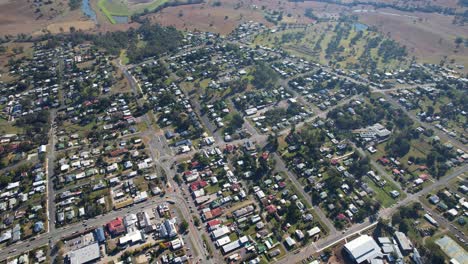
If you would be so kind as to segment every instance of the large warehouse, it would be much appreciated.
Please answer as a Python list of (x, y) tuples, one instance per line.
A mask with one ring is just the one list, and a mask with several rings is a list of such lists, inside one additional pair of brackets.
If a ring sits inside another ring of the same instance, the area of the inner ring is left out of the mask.
[(344, 245), (345, 249), (354, 261), (359, 264), (362, 263), (371, 263), (373, 259), (380, 258), (384, 257), (380, 248), (376, 242), (373, 238), (367, 235), (363, 235), (359, 237)]

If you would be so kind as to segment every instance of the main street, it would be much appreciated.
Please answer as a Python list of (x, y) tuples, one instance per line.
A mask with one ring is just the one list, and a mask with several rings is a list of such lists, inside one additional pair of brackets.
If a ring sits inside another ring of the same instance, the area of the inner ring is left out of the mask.
[[(160, 131), (155, 130), (153, 124), (148, 116), (148, 115), (153, 113), (151, 110), (142, 117), (148, 129), (143, 133), (142, 137), (146, 137), (150, 139), (147, 141), (152, 159), (155, 165), (155, 169), (160, 172), (165, 172), (164, 173), (167, 186), (166, 191), (179, 201), (177, 201), (178, 208), (181, 212), (184, 219), (188, 222), (189, 226), (191, 245), (195, 256), (195, 252), (199, 253), (198, 258), (205, 259), (205, 263), (210, 263), (219, 260), (219, 256), (215, 253), (212, 259), (206, 259), (208, 253), (205, 248), (199, 247), (204, 244), (202, 237), (202, 230), (198, 230), (194, 225), (190, 211), (186, 202), (183, 198), (183, 194), (174, 181), (173, 177), (176, 173), (174, 170), (173, 164), (177, 161), (165, 138)], [(141, 87), (133, 76), (129, 73), (127, 69), (119, 63), (119, 66), (131, 87), (135, 95), (142, 94)], [(138, 104), (142, 107), (142, 101), (138, 99)], [(163, 151), (163, 155), (161, 155), (161, 151)]]
[[(0, 261), (12, 256), (12, 250), (15, 249), (15, 254), (26, 251), (48, 244), (52, 247), (57, 242), (63, 240), (66, 238), (90, 229), (93, 227), (103, 226), (110, 221), (125, 214), (135, 213), (148, 209), (154, 209), (159, 204), (169, 201), (179, 206), (185, 219), (190, 216), (189, 211), (183, 198), (179, 195), (175, 193), (169, 193), (164, 197), (154, 197), (144, 202), (137, 204), (135, 204), (127, 208), (111, 211), (109, 213), (87, 220), (86, 225), (90, 227), (85, 227), (81, 222), (65, 226), (65, 227), (54, 229), (47, 233), (39, 235), (35, 238), (28, 240), (19, 242), (13, 245), (4, 248), (0, 250)], [(205, 252), (200, 249), (197, 249), (198, 252)], [(192, 226), (190, 232), (195, 231)]]

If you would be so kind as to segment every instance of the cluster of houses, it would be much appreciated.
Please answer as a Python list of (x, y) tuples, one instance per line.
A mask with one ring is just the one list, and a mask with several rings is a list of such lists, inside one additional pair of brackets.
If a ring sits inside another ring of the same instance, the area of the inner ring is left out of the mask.
[(270, 131), (277, 132), (289, 127), (293, 124), (298, 124), (305, 121), (314, 113), (309, 109), (301, 104), (294, 98), (289, 98), (287, 101), (287, 108), (283, 111), (277, 111), (278, 108), (271, 108), (264, 113), (266, 114), (252, 117), (252, 122), (254, 122), (256, 127), (263, 133), (267, 133)]
[(438, 129), (442, 131), (451, 137), (458, 138), (466, 144), (467, 140), (462, 129), (463, 127), (463, 121), (460, 121), (468, 115), (463, 105), (455, 105), (455, 103), (450, 101), (450, 95), (447, 95), (445, 91), (434, 88), (430, 86), (424, 86), (411, 90), (401, 90), (391, 93), (391, 96), (398, 100), (400, 104), (409, 110), (414, 111), (416, 115), (421, 121), (433, 124)]
[[(189, 165), (189, 169), (183, 173), (183, 177), (195, 204), (198, 208), (201, 220), (205, 223), (207, 232), (212, 240), (213, 245), (220, 250), (222, 254), (227, 256), (228, 259), (235, 260), (245, 259), (257, 255), (266, 254), (270, 257), (274, 257), (278, 255), (282, 252), (277, 246), (281, 247), (279, 243), (272, 238), (273, 234), (268, 227), (267, 219), (265, 219), (266, 209), (262, 209), (255, 200), (249, 200), (248, 192), (243, 186), (242, 180), (235, 175), (227, 163), (222, 166), (210, 166), (205, 168), (196, 160), (192, 160)], [(213, 160), (218, 159), (213, 156), (207, 156)]]
[[(98, 51), (89, 45), (80, 45), (74, 48), (68, 48), (64, 53), (62, 58), (64, 62), (64, 78), (66, 82), (63, 86), (64, 100), (72, 102), (82, 100), (82, 97), (92, 97), (96, 98), (98, 95), (109, 93), (113, 84), (115, 83), (115, 66), (112, 65), (110, 59), (102, 51)], [(86, 94), (82, 93), (86, 90)]]
[[(181, 151), (182, 147), (191, 149), (192, 145), (190, 139), (200, 135), (203, 130), (202, 124), (194, 110), (189, 98), (184, 93), (179, 86), (174, 83), (167, 86), (156, 85), (149, 81), (144, 69), (148, 68), (150, 72), (153, 67), (157, 67), (158, 62), (154, 62), (142, 65), (143, 69), (139, 72), (135, 70), (135, 74), (142, 88), (147, 91), (146, 93), (149, 99), (155, 106), (154, 111), (159, 125), (167, 129), (165, 136), (169, 140)], [(186, 119), (182, 120), (182, 115), (185, 116)]]
[(265, 111), (264, 109), (274, 104), (293, 97), (285, 88), (281, 87), (277, 89), (254, 91), (249, 91), (243, 94), (236, 96), (233, 101), (237, 109), (241, 112), (246, 116), (252, 116), (259, 112)]
[[(346, 140), (338, 141), (333, 133), (329, 132), (325, 134), (327, 139), (319, 149), (321, 163), (317, 164), (314, 160), (309, 160), (302, 155), (303, 159), (293, 156), (286, 159), (290, 164), (291, 168), (310, 191), (315, 202), (319, 204), (326, 211), (329, 218), (333, 219), (336, 226), (342, 228), (353, 223), (353, 222), (362, 220), (362, 217), (372, 213), (365, 208), (370, 208), (367, 197), (372, 197), (382, 199), (375, 195), (376, 190), (373, 188), (383, 188), (388, 196), (384, 199), (397, 199), (400, 195), (399, 191), (385, 187), (387, 182), (384, 176), (380, 175), (373, 171), (369, 171), (363, 175), (355, 175), (349, 171), (349, 168), (359, 162), (354, 154), (353, 149)], [(287, 150), (292, 156), (302, 151), (295, 135), (290, 135), (286, 139), (289, 145)], [(340, 176), (339, 185), (329, 185), (330, 177), (336, 174)], [(329, 175), (324, 178), (325, 173)], [(335, 173), (330, 172), (332, 169)]]
[(12, 121), (18, 117), (23, 116), (49, 108), (59, 106), (58, 97), (58, 79), (57, 72), (58, 58), (64, 54), (62, 48), (50, 49), (44, 46), (36, 45), (33, 50), (32, 58), (25, 59), (16, 64), (10, 65), (9, 74), (15, 81), (0, 84), (0, 91), (2, 95), (0, 98), (0, 105), (5, 105), (2, 108), (3, 114), (8, 120)]
[[(282, 176), (277, 174), (270, 178), (265, 180), (258, 186), (253, 186), (253, 191), (263, 210), (262, 214), (266, 221), (261, 221), (256, 224), (257, 233), (265, 232), (264, 228), (266, 227), (268, 222), (274, 220), (278, 222), (284, 232), (284, 243), (287, 249), (290, 250), (297, 248), (298, 244), (308, 241), (313, 240), (317, 240), (320, 236), (322, 231), (319, 224), (308, 209), (304, 203), (289, 185)], [(302, 217), (299, 219), (294, 219), (295, 223), (291, 223), (287, 222), (290, 205), (296, 207)], [(297, 228), (300, 223), (301, 228)]]
[[(468, 217), (468, 202), (467, 198), (468, 192), (468, 188), (463, 182), (459, 182), (452, 188), (448, 187), (444, 189), (440, 190), (436, 193), (431, 195), (427, 198), (429, 203), (442, 215), (449, 221), (457, 224), (463, 227), (467, 222), (466, 218)], [(466, 241), (462, 238), (459, 238), (461, 242), (466, 244), (468, 241)]]
[[(143, 143), (141, 139), (137, 137), (125, 137), (118, 140), (118, 147), (111, 145), (104, 147), (99, 146), (93, 149), (69, 151), (67, 152), (68, 156), (64, 157), (58, 161), (60, 172), (59, 176), (64, 178), (65, 183), (83, 183), (89, 179), (94, 179), (90, 184), (83, 185), (78, 189), (72, 189), (61, 193), (57, 195), (57, 218), (59, 223), (70, 222), (76, 217), (86, 218), (90, 216), (85, 210), (85, 204), (91, 202), (99, 205), (103, 208), (112, 208), (116, 209), (147, 200), (150, 195), (149, 190), (153, 195), (157, 195), (162, 191), (155, 183), (158, 177), (153, 173), (154, 169), (152, 160), (145, 151)], [(102, 194), (94, 201), (85, 201), (81, 200), (83, 192), (98, 192)], [(134, 183), (134, 181), (143, 182), (143, 185)], [(95, 162), (100, 158), (102, 161), (98, 163)]]
[(267, 27), (261, 23), (251, 21), (247, 21), (249, 22), (242, 23), (231, 32), (228, 37), (228, 40), (233, 41), (238, 41), (238, 42), (247, 44), (248, 43), (252, 43), (257, 34), (269, 31), (268, 27)]
[(44, 227), (46, 220), (45, 204), (41, 202), (45, 196), (46, 188), (46, 176), (45, 168), (39, 163), (29, 166), (24, 170), (20, 170), (16, 172), (9, 172), (2, 177), (10, 177), (11, 181), (1, 190), (0, 197), (0, 212), (1, 216), (0, 235), (0, 243), (14, 243), (23, 239), (36, 235), (45, 231)]
[(313, 64), (309, 62), (302, 59), (297, 59), (293, 61), (287, 59), (283, 60), (284, 61), (274, 63), (270, 66), (283, 78), (289, 78), (294, 76), (298, 74), (301, 74), (306, 72), (310, 72), (312, 69)]
[[(154, 172), (154, 162), (150, 157), (142, 140), (138, 135), (138, 131), (133, 114), (135, 110), (135, 101), (127, 95), (117, 93), (110, 96), (108, 102), (103, 98), (85, 101), (78, 104), (73, 104), (58, 113), (61, 125), (57, 129), (56, 150), (57, 154), (55, 172), (57, 176), (55, 186), (58, 191), (56, 195), (57, 217), (56, 225), (61, 225), (94, 216), (108, 211), (112, 209), (117, 209), (147, 200), (151, 194), (156, 195), (160, 194), (161, 190), (157, 183), (158, 178)], [(87, 131), (83, 132), (79, 127), (84, 125), (83, 120), (94, 125)], [(59, 190), (70, 185), (78, 185), (65, 191)], [(86, 193), (86, 197), (91, 194), (92, 201), (82, 199)]]

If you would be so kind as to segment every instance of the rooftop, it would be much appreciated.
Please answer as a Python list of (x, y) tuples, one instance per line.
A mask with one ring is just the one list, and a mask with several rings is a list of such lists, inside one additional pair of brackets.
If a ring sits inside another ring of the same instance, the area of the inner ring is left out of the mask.
[(100, 258), (100, 251), (98, 243), (94, 243), (89, 245), (70, 252), (68, 256), (69, 256), (70, 260), (70, 264), (82, 264), (91, 262)]

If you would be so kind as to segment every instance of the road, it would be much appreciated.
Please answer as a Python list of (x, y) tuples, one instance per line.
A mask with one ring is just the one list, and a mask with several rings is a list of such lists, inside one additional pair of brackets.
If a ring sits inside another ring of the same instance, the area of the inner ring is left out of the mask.
[[(205, 248), (200, 246), (203, 245), (202, 232), (195, 227), (192, 220), (192, 216), (186, 202), (183, 197), (183, 194), (174, 181), (173, 177), (176, 173), (173, 169), (173, 165), (176, 160), (176, 156), (173, 155), (173, 153), (161, 131), (155, 131), (152, 123), (147, 114), (142, 117), (148, 128), (145, 132), (142, 133), (142, 137), (148, 138), (149, 147), (150, 153), (154, 164), (157, 171), (161, 169), (163, 170), (166, 177), (167, 191), (173, 198), (177, 200), (178, 209), (180, 209), (182, 216), (189, 224), (190, 238), (196, 240), (192, 243), (191, 241), (192, 249), (200, 254), (198, 257), (204, 260), (205, 263), (212, 263), (215, 261), (219, 260), (219, 256), (215, 253), (212, 259), (206, 260), (205, 258), (208, 254)], [(141, 94), (141, 89), (136, 80), (128, 71), (125, 67), (119, 64), (120, 69), (124, 72), (124, 75), (127, 79), (132, 89), (135, 94)], [(141, 106), (142, 104), (141, 100), (137, 101)], [(160, 155), (162, 151), (164, 154)]]
[[(15, 247), (17, 254), (48, 244), (50, 239), (53, 246), (58, 241), (70, 236), (75, 233), (82, 232), (86, 227), (81, 223), (76, 223), (60, 228), (54, 229), (47, 233), (39, 235), (34, 239), (27, 241), (21, 241), (13, 245), (0, 250), (0, 259), (5, 259), (12, 256), (10, 252)], [(168, 194), (164, 197), (154, 197), (146, 201), (127, 208), (112, 211), (104, 215), (87, 220), (87, 225), (90, 227), (95, 227), (102, 226), (114, 219), (123, 215), (123, 214), (136, 213), (148, 208), (154, 209), (159, 204), (166, 201), (171, 201), (180, 206), (183, 213), (185, 212), (184, 218), (188, 213), (188, 209), (183, 199), (176, 194)], [(197, 252), (203, 252), (202, 250)]]
[(54, 182), (53, 184), (55, 161), (56, 157), (55, 150), (55, 119), (57, 111), (55, 108), (50, 111), (50, 121), (51, 127), (49, 133), (49, 140), (47, 150), (46, 169), (47, 195), (46, 193), (47, 204), (48, 228), (49, 232), (53, 232), (55, 230), (56, 212), (55, 197)]
[[(393, 175), (389, 175), (385, 169), (383, 167), (370, 157), (369, 156), (369, 161), (372, 167), (376, 169), (377, 170), (377, 174), (384, 176), (385, 178), (391, 182), (396, 186), (400, 188), (402, 186), (397, 182), (396, 182), (392, 176)], [(368, 156), (366, 152), (362, 148), (358, 147), (353, 143), (352, 142), (353, 147), (357, 150), (362, 157), (364, 157)]]

